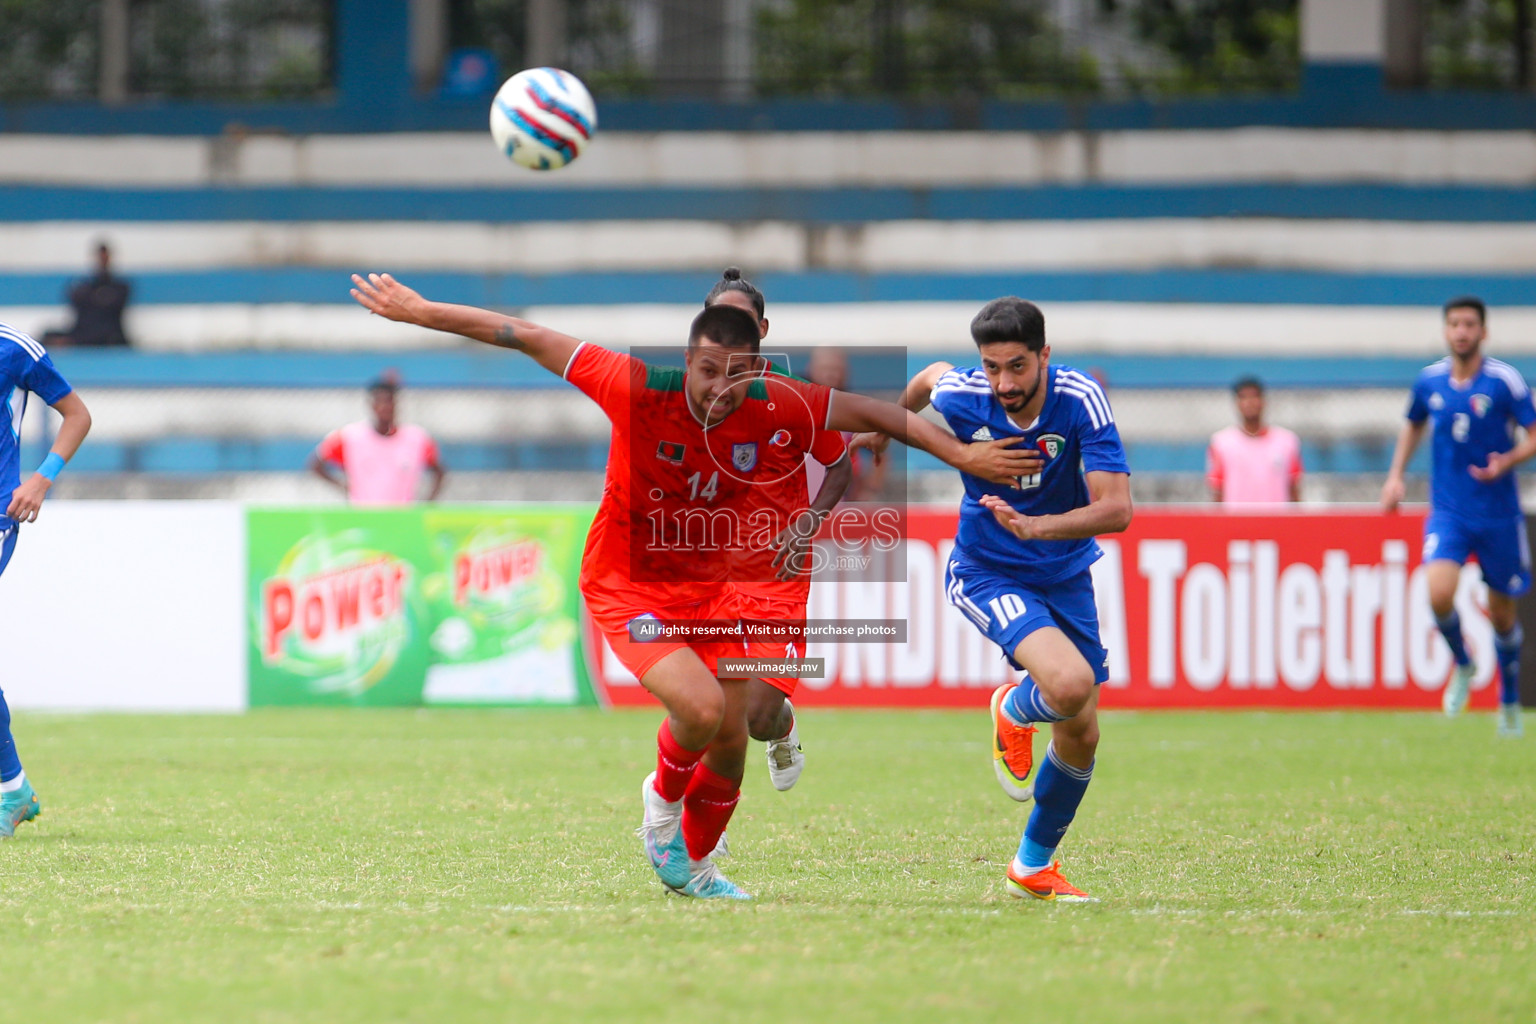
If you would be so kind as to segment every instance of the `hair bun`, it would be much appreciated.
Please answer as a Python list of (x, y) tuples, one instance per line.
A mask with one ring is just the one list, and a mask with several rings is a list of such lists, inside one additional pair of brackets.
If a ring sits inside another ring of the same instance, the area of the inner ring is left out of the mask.
[(742, 273), (740, 269), (734, 266), (726, 268), (722, 275), (723, 280), (730, 281), (736, 281), (742, 279)]

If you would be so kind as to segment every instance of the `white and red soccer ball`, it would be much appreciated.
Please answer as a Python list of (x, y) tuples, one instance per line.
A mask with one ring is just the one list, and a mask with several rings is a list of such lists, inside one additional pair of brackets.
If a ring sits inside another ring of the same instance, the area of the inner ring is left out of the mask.
[(597, 117), (594, 101), (583, 83), (575, 76), (563, 70), (545, 67), (523, 70), (506, 81), (495, 96), (490, 113), (490, 128), (497, 147), (516, 164), (536, 170), (551, 170), (563, 167), (581, 155), (596, 129)]

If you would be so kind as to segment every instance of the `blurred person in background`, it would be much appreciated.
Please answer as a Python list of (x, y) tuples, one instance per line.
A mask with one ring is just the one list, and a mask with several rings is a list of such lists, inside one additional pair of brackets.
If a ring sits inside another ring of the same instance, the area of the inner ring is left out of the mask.
[[(850, 451), (852, 481), (847, 487), (846, 500), (853, 502), (871, 502), (879, 499), (885, 486), (889, 464), (883, 457), (875, 457), (866, 451)], [(805, 377), (814, 383), (838, 390), (846, 390), (849, 382), (849, 369), (846, 354), (840, 347), (817, 346), (805, 365)], [(812, 488), (820, 486), (821, 476), (818, 465), (811, 462), (808, 466)]]
[(1207, 455), (1207, 479), (1213, 501), (1226, 504), (1281, 503), (1299, 501), (1302, 464), (1299, 439), (1293, 431), (1265, 423), (1265, 396), (1263, 384), (1255, 377), (1245, 377), (1234, 383), (1233, 392), (1240, 423), (1220, 430), (1212, 436)]
[(123, 327), (123, 315), (132, 293), (128, 282), (112, 272), (112, 250), (104, 240), (96, 244), (96, 269), (92, 275), (72, 282), (65, 295), (75, 317), (73, 325), (67, 331), (49, 331), (44, 334), (44, 344), (82, 347), (126, 347), (130, 344)]
[(436, 442), (419, 426), (397, 422), (397, 402), (401, 384), (397, 375), (388, 371), (369, 384), (367, 391), (372, 419), (346, 425), (326, 435), (309, 459), (309, 468), (318, 476), (341, 489), (353, 505), (397, 505), (417, 502), (423, 473), (432, 475), (426, 501), (435, 500), (441, 492), (446, 474)]
[[(1495, 652), (1500, 671), (1497, 735), (1513, 738), (1523, 734), (1518, 688), (1522, 631), (1517, 615), (1517, 600), (1531, 585), (1529, 545), (1514, 469), (1536, 454), (1536, 410), (1528, 384), (1514, 367), (1480, 352), (1487, 335), (1485, 305), (1479, 298), (1464, 296), (1449, 300), (1443, 308), (1443, 333), (1450, 354), (1422, 370), (1415, 381), (1381, 499), (1384, 511), (1393, 512), (1404, 498), (1404, 470), (1427, 429), (1431, 428), (1430, 514), (1426, 521), (1422, 559), (1427, 567), (1429, 598), (1437, 626), (1452, 652), (1455, 666), (1441, 698), (1445, 715), (1457, 716), (1466, 706), (1476, 669), (1467, 650), (1455, 601), (1463, 563), (1475, 555), (1488, 588), (1488, 615), (1495, 632)], [(1516, 444), (1516, 426), (1526, 431)]]
[[(7, 568), (16, 547), (20, 524), (36, 522), (43, 500), (69, 459), (73, 457), (91, 427), (91, 417), (84, 403), (57, 371), (42, 346), (26, 334), (0, 322), (0, 388), (8, 396), (15, 428), (0, 432), (0, 485), (8, 496), (4, 515), (0, 517), (0, 574)], [(13, 838), (16, 827), (39, 816), (42, 807), (23, 769), (11, 730), (11, 712), (0, 692), (0, 838)], [(18, 437), (28, 394), (35, 394), (64, 417), (49, 453), (25, 482), (21, 480)]]

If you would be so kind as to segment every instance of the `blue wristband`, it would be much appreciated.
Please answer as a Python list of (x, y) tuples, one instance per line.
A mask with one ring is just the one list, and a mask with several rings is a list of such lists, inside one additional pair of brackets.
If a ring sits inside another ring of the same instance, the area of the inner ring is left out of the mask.
[(50, 452), (36, 471), (51, 482), (55, 481), (59, 473), (66, 465), (66, 460), (55, 452)]

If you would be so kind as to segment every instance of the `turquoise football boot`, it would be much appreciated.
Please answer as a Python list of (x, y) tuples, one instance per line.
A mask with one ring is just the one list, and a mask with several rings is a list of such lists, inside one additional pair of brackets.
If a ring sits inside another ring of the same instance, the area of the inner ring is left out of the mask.
[(710, 857), (691, 865), (692, 870), (686, 883), (679, 891), (682, 895), (704, 899), (752, 900), (751, 896), (739, 888), (722, 874)]
[(22, 786), (17, 790), (3, 794), (0, 798), (0, 838), (13, 838), (17, 826), (38, 817), (42, 810), (40, 802), (29, 781), (23, 781)]
[(635, 831), (642, 840), (649, 861), (661, 882), (671, 890), (680, 890), (689, 879), (689, 858), (680, 826), (682, 810), (682, 801), (667, 802), (654, 789), (655, 772), (645, 778), (642, 789), (643, 816), (642, 823)]

